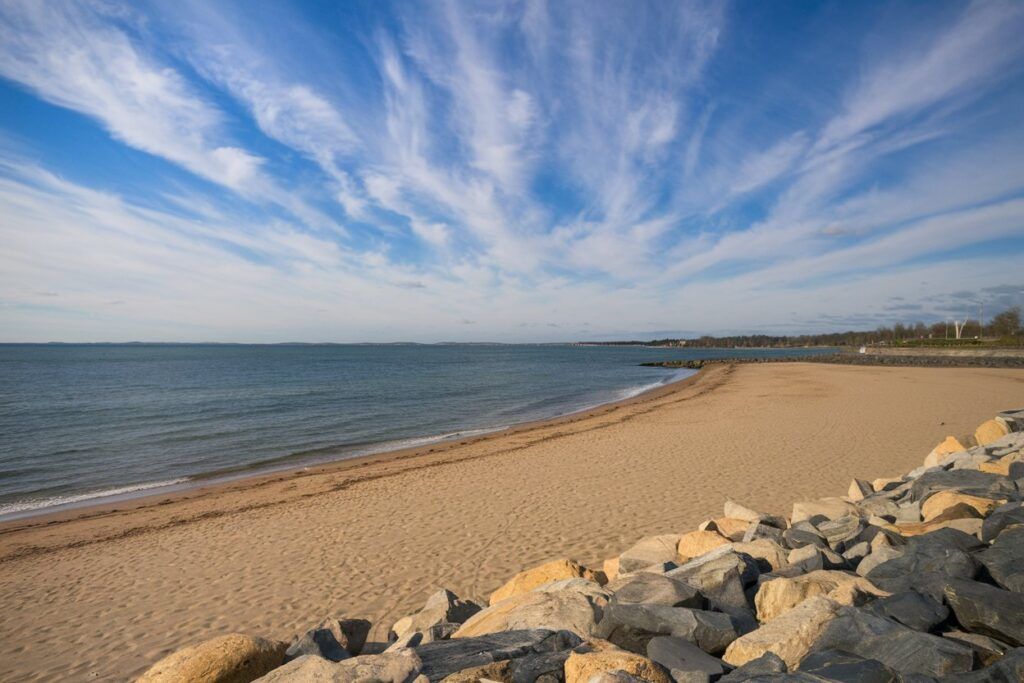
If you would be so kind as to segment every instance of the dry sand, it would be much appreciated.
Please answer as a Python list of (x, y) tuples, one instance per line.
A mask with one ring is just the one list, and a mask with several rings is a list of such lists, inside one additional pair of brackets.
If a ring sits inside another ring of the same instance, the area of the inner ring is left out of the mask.
[(964, 435), (1000, 409), (1024, 406), (1024, 370), (861, 367), (780, 363), (713, 367), (676, 386), (572, 418), (455, 444), (218, 486), (173, 496), (150, 497), (128, 506), (85, 510), (0, 525), (0, 680), (125, 680), (175, 648), (216, 635), (236, 630), (284, 639), (328, 615), (370, 618), (380, 639), (394, 619), (418, 608), (429, 593), (444, 585), (464, 597), (482, 598), (518, 570), (555, 556), (572, 556), (586, 563), (614, 555), (645, 534), (686, 531), (719, 511), (728, 496), (765, 511), (786, 512), (796, 498), (844, 494), (851, 477), (895, 476), (919, 465), (930, 448), (947, 434)]

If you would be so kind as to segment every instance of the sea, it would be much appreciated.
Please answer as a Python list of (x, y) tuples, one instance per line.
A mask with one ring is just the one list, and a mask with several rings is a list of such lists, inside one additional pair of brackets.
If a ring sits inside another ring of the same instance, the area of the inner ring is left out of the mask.
[(57, 509), (118, 500), (276, 469), (294, 468), (503, 430), (519, 423), (560, 416), (629, 397), (690, 375), (693, 371), (639, 366), (645, 361), (826, 353), (830, 349), (728, 350), (608, 346), (474, 344), (291, 345), (177, 344), (0, 344), (0, 520), (24, 517)]

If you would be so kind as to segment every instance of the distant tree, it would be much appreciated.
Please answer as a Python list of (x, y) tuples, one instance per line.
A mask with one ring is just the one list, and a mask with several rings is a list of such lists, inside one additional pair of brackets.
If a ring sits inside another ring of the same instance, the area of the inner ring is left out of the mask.
[(1001, 337), (1013, 337), (1020, 333), (1021, 329), (1021, 312), (1020, 307), (1013, 307), (994, 316), (991, 321), (989, 328), (994, 336)]

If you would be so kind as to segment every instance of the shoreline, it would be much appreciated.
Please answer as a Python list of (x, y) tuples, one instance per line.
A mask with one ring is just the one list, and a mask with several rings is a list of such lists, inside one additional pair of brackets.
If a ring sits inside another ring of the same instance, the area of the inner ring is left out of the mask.
[[(665, 382), (629, 397), (606, 402), (551, 417), (517, 423), (464, 437), (457, 436), (414, 446), (374, 452), (312, 464), (262, 468), (225, 475), (196, 475), (186, 481), (164, 487), (140, 490), (92, 501), (40, 508), (23, 515), (14, 512), (12, 516), (0, 517), (0, 547), (5, 534), (39, 527), (90, 519), (188, 500), (202, 496), (211, 496), (222, 490), (230, 491), (280, 482), (285, 479), (329, 474), (368, 467), (378, 463), (411, 460), (464, 446), (472, 445), (499, 437), (528, 433), (548, 427), (574, 422), (610, 412), (622, 407), (658, 398), (698, 379), (702, 371), (694, 370), (690, 375)], [(10, 558), (0, 550), (0, 564)], [(687, 368), (665, 368), (678, 371)]]
[[(291, 460), (296, 454), (291, 454), (272, 460), (236, 468), (182, 476), (168, 482), (143, 482), (112, 487), (112, 493), (94, 492), (69, 493), (68, 497), (84, 496), (81, 500), (77, 500), (14, 511), (0, 514), (0, 535), (9, 523), (33, 520), (41, 517), (116, 506), (125, 506), (138, 499), (163, 497), (193, 490), (275, 475), (286, 475), (345, 462), (353, 462), (394, 453), (419, 452), (452, 442), (464, 445), (485, 436), (507, 433), (511, 431), (542, 426), (552, 421), (564, 419), (627, 402), (663, 388), (691, 378), (698, 371), (694, 370), (690, 374), (676, 379), (672, 377), (643, 389), (634, 395), (588, 405), (549, 417), (510, 423), (506, 425), (469, 428), (435, 436), (415, 436), (372, 444), (365, 444), (367, 452), (309, 461), (273, 464), (275, 460)], [(688, 369), (665, 366), (664, 370), (674, 370), (675, 377)], [(392, 448), (388, 444), (412, 441), (420, 443)]]
[(441, 587), (479, 603), (517, 571), (563, 556), (594, 567), (646, 536), (692, 530), (730, 498), (772, 515), (787, 511), (794, 502), (846, 490), (851, 478), (898, 476), (920, 464), (920, 457), (948, 434), (962, 436), (1024, 395), (1024, 370), (857, 367), (808, 363), (722, 365), (623, 402), (543, 424), (420, 449), (172, 495), (147, 498), (145, 502), (8, 523), (0, 531), (0, 590), (6, 597), (0, 616), (0, 680), (128, 680), (174, 650), (233, 631), (289, 641), (320, 617), (368, 619), (374, 625), (369, 639), (382, 643), (395, 620), (414, 612)]

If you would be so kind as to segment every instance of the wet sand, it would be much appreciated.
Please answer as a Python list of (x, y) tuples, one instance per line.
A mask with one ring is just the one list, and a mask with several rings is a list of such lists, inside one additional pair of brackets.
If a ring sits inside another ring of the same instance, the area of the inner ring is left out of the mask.
[(1024, 370), (957, 368), (900, 368), (781, 363), (712, 366), (693, 378), (627, 401), (569, 417), (467, 440), (213, 486), (0, 524), (0, 680), (125, 680), (175, 648), (233, 630), (284, 639), (329, 615), (370, 618), (380, 639), (395, 619), (418, 608), (427, 595), (443, 585), (464, 597), (481, 599), (519, 569), (559, 555), (597, 563), (647, 534), (684, 531), (719, 512), (727, 496), (767, 511), (786, 513), (797, 498), (844, 494), (850, 479), (898, 475), (920, 464), (927, 451), (947, 434), (962, 436), (999, 410), (1024, 406)]

